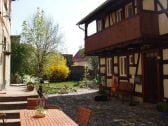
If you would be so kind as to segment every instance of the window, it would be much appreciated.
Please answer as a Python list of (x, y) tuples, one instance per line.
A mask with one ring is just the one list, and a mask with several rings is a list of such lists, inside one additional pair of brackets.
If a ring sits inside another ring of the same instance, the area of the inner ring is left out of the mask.
[(99, 20), (97, 22), (97, 30), (98, 32), (102, 30), (102, 22), (103, 21)]
[(118, 9), (116, 13), (117, 17), (117, 22), (120, 22), (122, 19), (122, 9), (119, 9), (119, 11)]
[(119, 59), (119, 66), (120, 72), (120, 76), (127, 76), (127, 60), (126, 56), (121, 56)]
[(106, 16), (105, 23), (105, 28), (108, 28), (109, 26), (109, 16)]
[(129, 3), (129, 4), (125, 6), (125, 14), (126, 18), (131, 17), (129, 16), (133, 16), (133, 7), (132, 3)]
[(134, 1), (135, 10), (135, 14), (137, 14), (138, 10), (137, 11), (138, 5), (137, 4), (137, 0)]
[(112, 75), (112, 58), (107, 58), (107, 62), (106, 66), (107, 70), (107, 75), (110, 76)]
[(116, 20), (115, 13), (114, 11), (111, 15), (110, 13), (110, 25), (116, 24), (115, 23)]
[(133, 65), (135, 63), (134, 59), (134, 55), (129, 55), (129, 64)]

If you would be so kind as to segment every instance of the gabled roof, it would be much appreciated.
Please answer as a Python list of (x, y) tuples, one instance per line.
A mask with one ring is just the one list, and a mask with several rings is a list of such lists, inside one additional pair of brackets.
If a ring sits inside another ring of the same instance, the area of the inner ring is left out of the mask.
[(84, 48), (82, 49), (80, 49), (74, 56), (72, 60), (74, 62), (81, 62), (88, 61), (89, 57), (85, 56), (84, 52)]
[(107, 7), (105, 6), (107, 6), (116, 0), (108, 0), (106, 1), (98, 7), (85, 17), (76, 24), (78, 25), (83, 24), (89, 21), (91, 17), (93, 17), (105, 8)]

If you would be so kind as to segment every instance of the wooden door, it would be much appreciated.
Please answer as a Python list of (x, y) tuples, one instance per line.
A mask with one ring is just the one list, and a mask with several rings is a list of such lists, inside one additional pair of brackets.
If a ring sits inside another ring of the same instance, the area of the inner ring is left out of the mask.
[(154, 103), (158, 102), (161, 98), (161, 74), (160, 59), (159, 51), (149, 51), (144, 53), (144, 101), (146, 102), (150, 102)]

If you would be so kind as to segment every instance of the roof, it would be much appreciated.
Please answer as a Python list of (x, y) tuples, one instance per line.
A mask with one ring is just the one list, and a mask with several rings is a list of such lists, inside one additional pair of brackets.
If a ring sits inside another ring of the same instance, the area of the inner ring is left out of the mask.
[(77, 23), (77, 25), (83, 24), (89, 20), (89, 19), (97, 14), (103, 9), (110, 4), (116, 0), (107, 0), (103, 3), (89, 14)]
[(120, 8), (121, 8), (121, 6), (126, 4), (130, 2), (132, 0), (107, 0), (103, 3), (89, 14), (77, 23), (77, 25), (88, 24), (94, 20), (97, 19), (102, 18), (102, 15), (103, 17), (105, 13), (108, 13), (116, 10)]
[(82, 49), (80, 49), (74, 56), (72, 60), (74, 62), (81, 62), (88, 61), (89, 58), (86, 56), (85, 56), (84, 52), (84, 48)]

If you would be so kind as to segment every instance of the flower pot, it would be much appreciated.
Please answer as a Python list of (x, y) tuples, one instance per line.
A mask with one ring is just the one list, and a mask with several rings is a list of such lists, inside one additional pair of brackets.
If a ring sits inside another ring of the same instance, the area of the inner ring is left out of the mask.
[(164, 117), (167, 116), (168, 116), (168, 112), (160, 112), (160, 115)]
[(29, 91), (33, 91), (34, 89), (34, 85), (32, 83), (28, 83), (27, 86), (27, 90)]
[(27, 87), (28, 91), (33, 91), (34, 90), (34, 86), (29, 86)]

